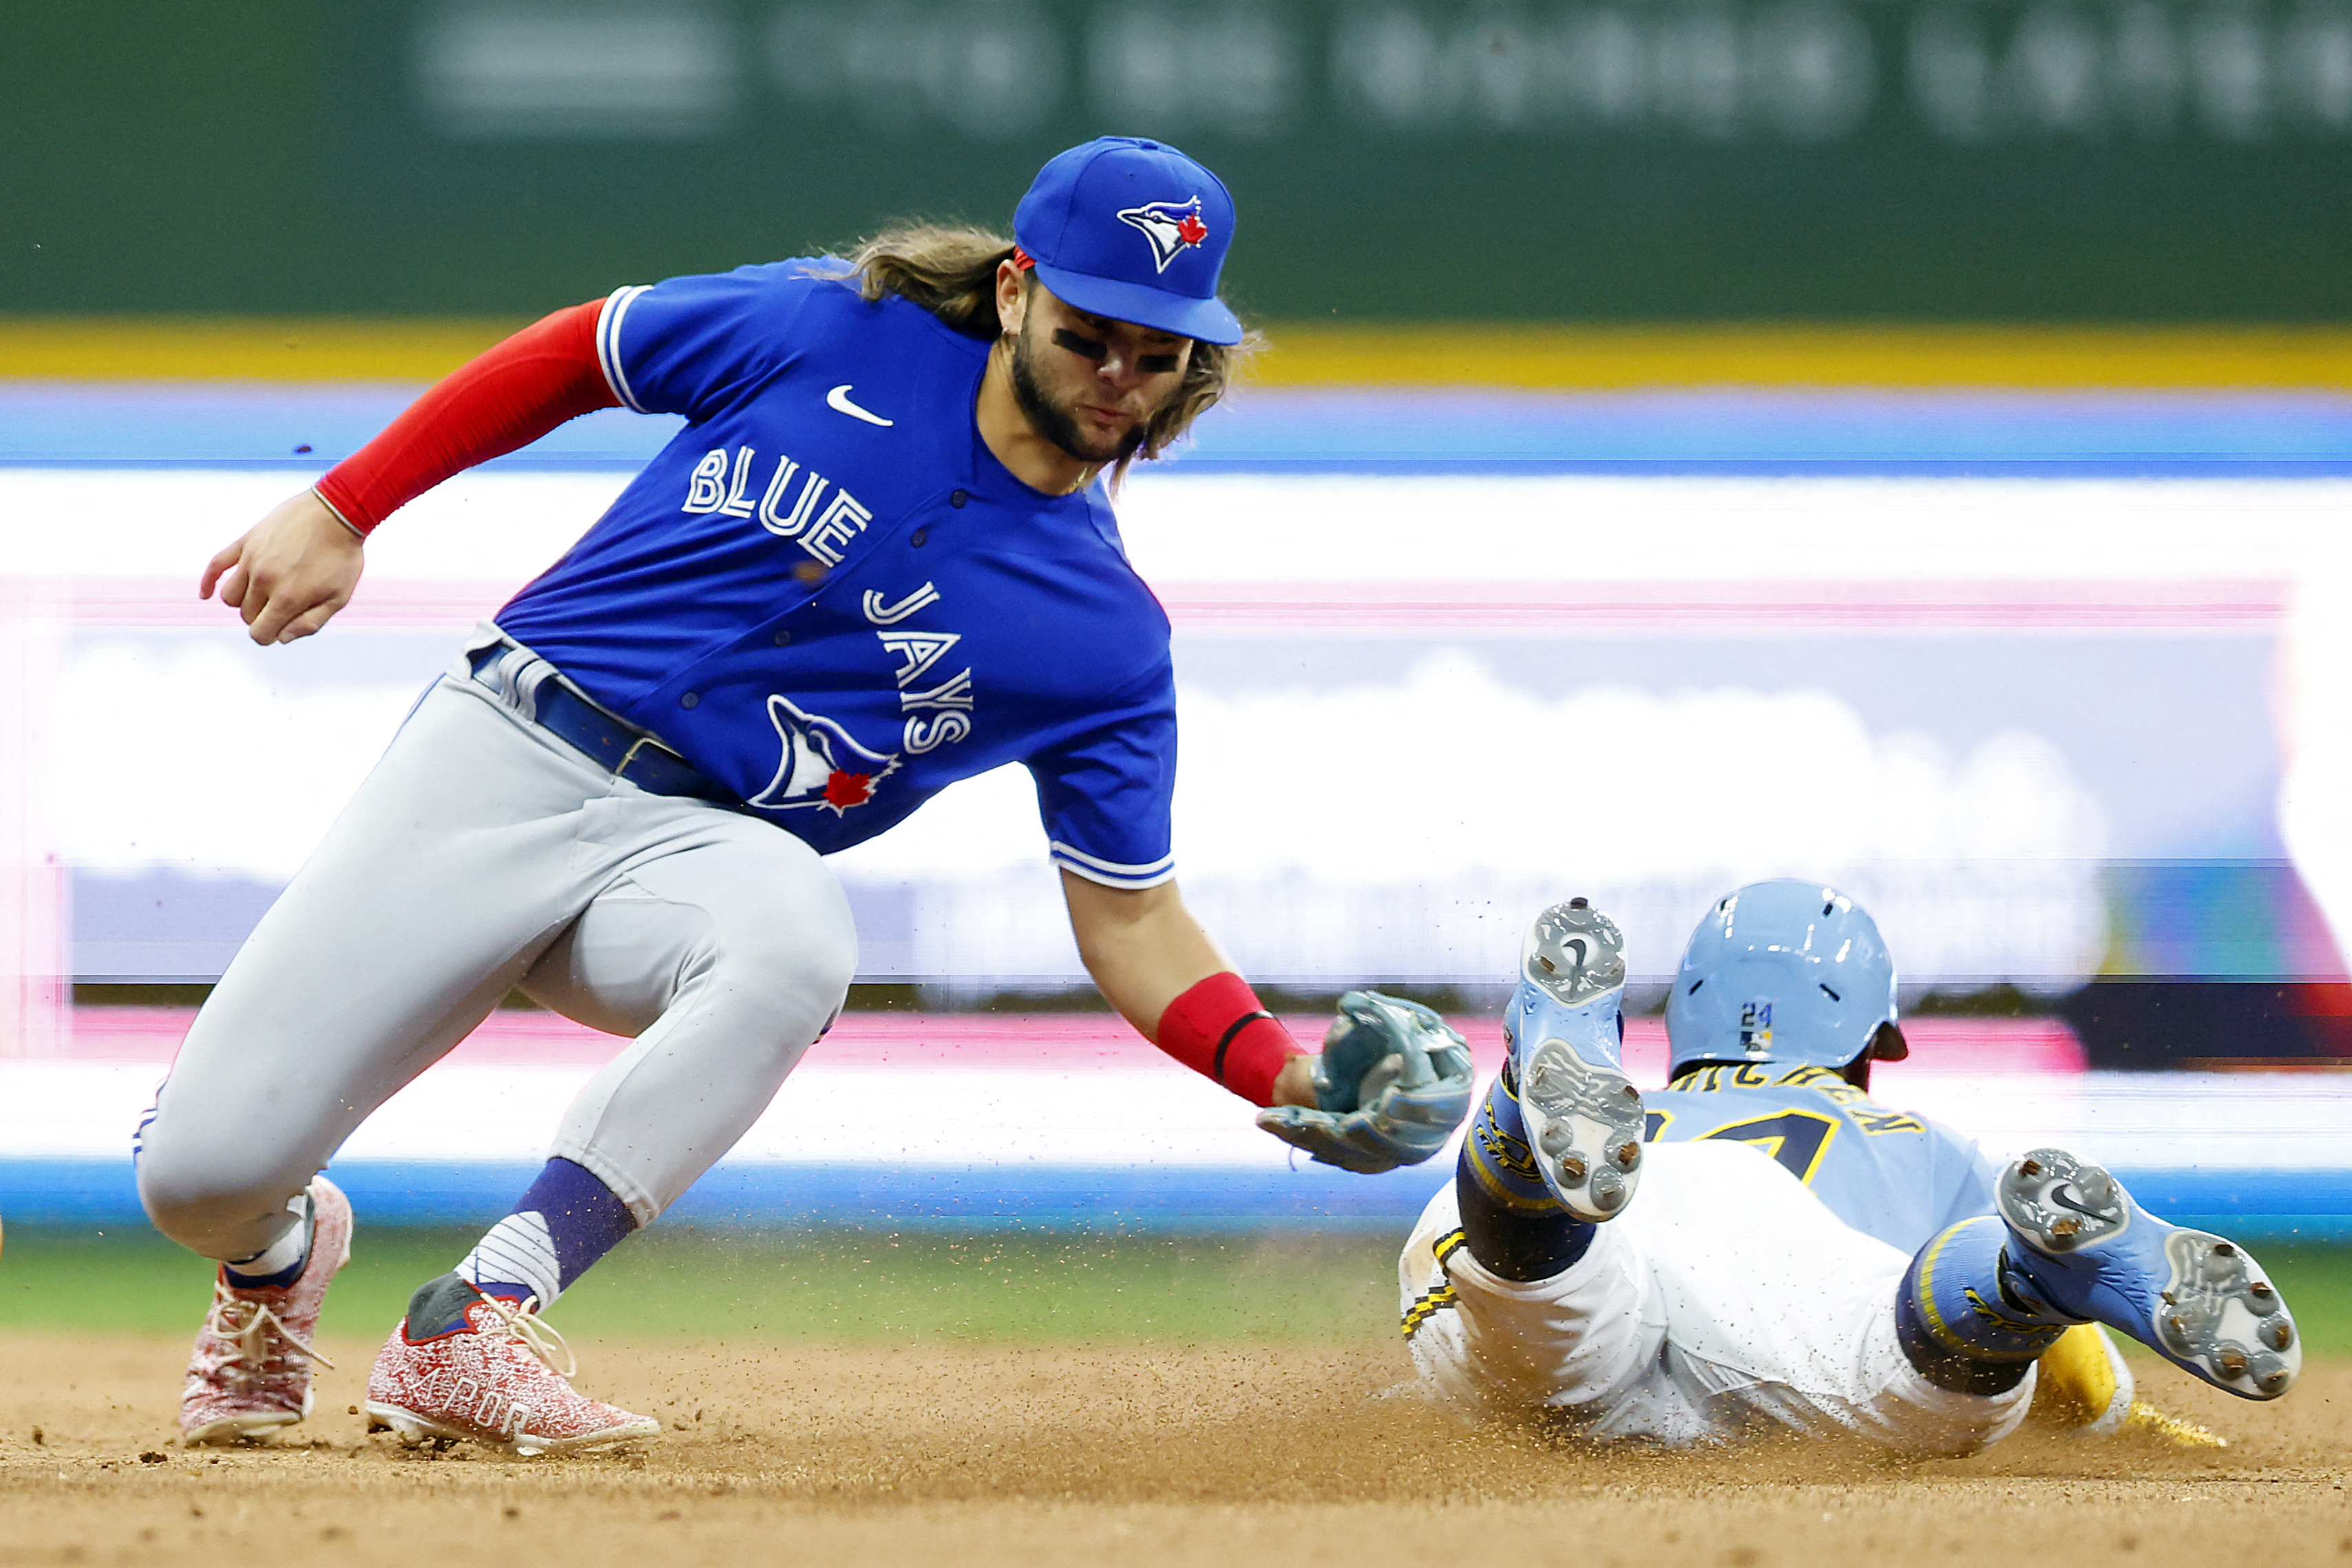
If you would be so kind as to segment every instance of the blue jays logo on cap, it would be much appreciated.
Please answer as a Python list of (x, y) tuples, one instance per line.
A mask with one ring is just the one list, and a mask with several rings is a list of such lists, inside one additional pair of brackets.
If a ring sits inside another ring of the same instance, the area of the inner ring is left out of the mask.
[(1053, 294), (1080, 310), (1216, 344), (1235, 344), (1243, 336), (1240, 322), (1216, 296), (1222, 267), (1234, 233), (1233, 198), (1213, 172), (1175, 148), (1146, 139), (1105, 137), (1063, 152), (1045, 164), (1015, 211), (1013, 234), (1020, 247), (1034, 263), (1036, 277)]
[(1150, 244), (1159, 272), (1164, 273), (1171, 262), (1186, 248), (1199, 246), (1210, 235), (1202, 216), (1200, 198), (1196, 195), (1182, 203), (1158, 202), (1119, 211), (1116, 216), (1140, 232)]

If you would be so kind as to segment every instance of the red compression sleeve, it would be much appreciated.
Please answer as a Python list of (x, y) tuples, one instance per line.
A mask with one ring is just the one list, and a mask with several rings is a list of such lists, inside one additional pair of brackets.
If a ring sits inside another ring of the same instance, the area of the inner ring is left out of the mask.
[(351, 526), (365, 536), (399, 507), (467, 467), (520, 447), (581, 414), (620, 402), (604, 378), (594, 338), (604, 301), (595, 300), (558, 311), (498, 344), (436, 384), (366, 445), (334, 467), (316, 486), (319, 496)]
[(1259, 1106), (1272, 1105), (1275, 1080), (1291, 1056), (1306, 1054), (1283, 1027), (1266, 1012), (1249, 985), (1237, 974), (1223, 971), (1199, 982), (1170, 1003), (1158, 1023), (1157, 1040), (1161, 1051)]

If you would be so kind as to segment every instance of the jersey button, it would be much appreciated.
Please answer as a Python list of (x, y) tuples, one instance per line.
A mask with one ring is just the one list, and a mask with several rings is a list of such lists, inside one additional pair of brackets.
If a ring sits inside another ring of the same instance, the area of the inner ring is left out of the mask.
[(968, 491), (960, 488), (952, 492), (950, 499), (951, 507), (958, 508), (961, 508), (966, 506), (970, 497)]
[(697, 706), (699, 699), (698, 694), (692, 692), (688, 692), (682, 695), (679, 700), (683, 708), (691, 709)]
[(792, 635), (789, 631), (780, 630), (773, 633), (772, 639), (774, 645), (781, 647), (789, 645), (792, 641)]
[(928, 534), (926, 529), (918, 528), (912, 535), (910, 540), (910, 545), (915, 548), (921, 548), (927, 541)]

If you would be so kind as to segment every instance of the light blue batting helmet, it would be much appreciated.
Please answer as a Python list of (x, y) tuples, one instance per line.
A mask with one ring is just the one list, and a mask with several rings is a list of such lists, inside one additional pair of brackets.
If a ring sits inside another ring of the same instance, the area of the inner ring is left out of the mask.
[(1780, 879), (1746, 885), (1717, 902), (1697, 925), (1685, 951), (1666, 1009), (1671, 1075), (1705, 1062), (1768, 1062), (1842, 1068), (1866, 1052), (1881, 1060), (1899, 1060), (1908, 1052), (1896, 1024), (1895, 969), (1873, 918), (1849, 897), (1815, 883)]

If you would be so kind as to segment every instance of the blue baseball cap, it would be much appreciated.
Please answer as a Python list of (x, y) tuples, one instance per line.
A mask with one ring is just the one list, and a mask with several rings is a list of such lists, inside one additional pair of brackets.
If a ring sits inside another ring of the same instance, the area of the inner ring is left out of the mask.
[(1015, 211), (1015, 242), (1051, 292), (1078, 309), (1217, 344), (1234, 344), (1243, 337), (1242, 324), (1216, 296), (1219, 277), (1234, 226), (1232, 196), (1213, 173), (1173, 147), (1147, 140), (1106, 136), (1063, 152), (1045, 163)]

